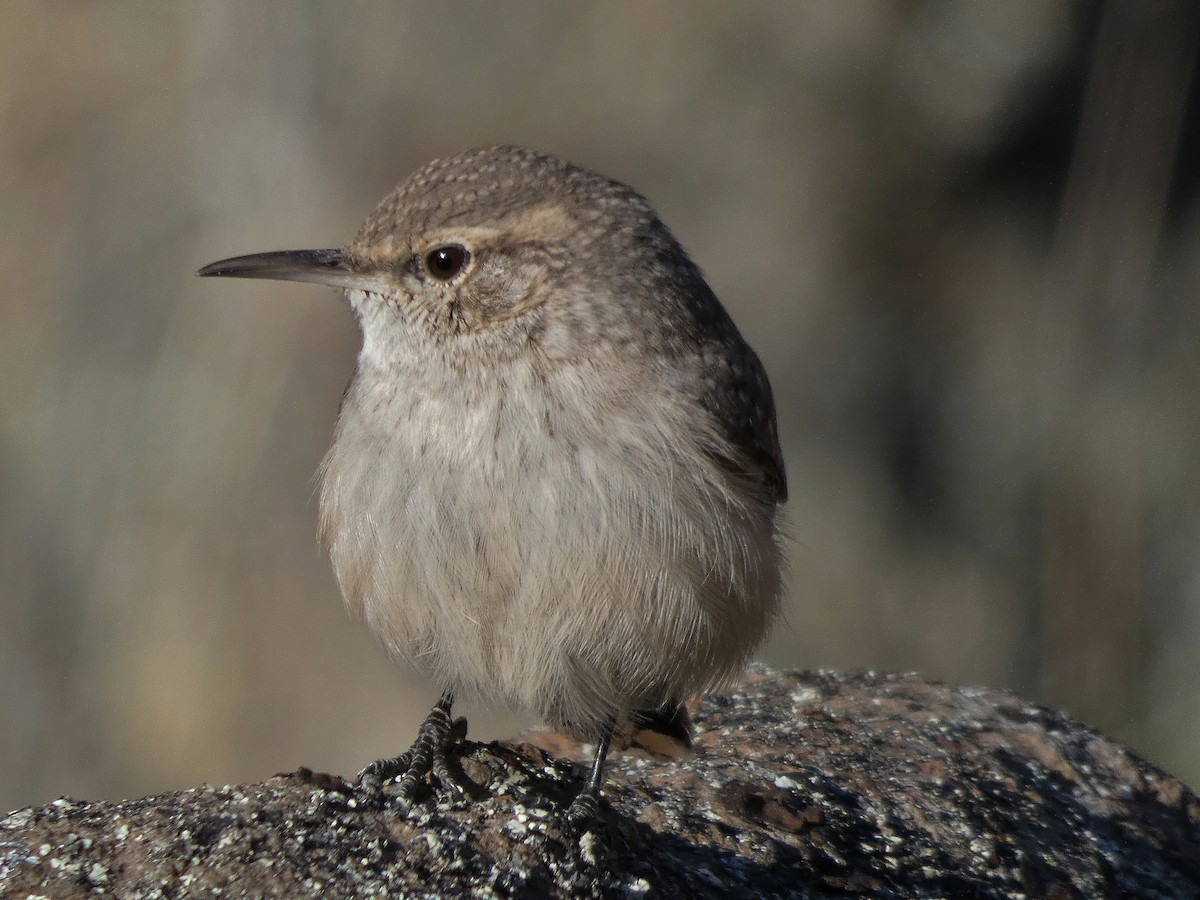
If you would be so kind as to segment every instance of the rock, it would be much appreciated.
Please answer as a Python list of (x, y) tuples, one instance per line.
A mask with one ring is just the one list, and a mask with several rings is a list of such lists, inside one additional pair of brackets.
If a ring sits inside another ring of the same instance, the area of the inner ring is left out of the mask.
[(659, 759), (634, 750), (612, 758), (602, 823), (576, 841), (558, 815), (582, 782), (584, 769), (531, 743), (467, 743), (462, 770), (491, 793), (476, 800), (427, 799), (408, 808), (384, 795), (361, 790), (339, 777), (303, 770), (247, 786), (199, 788), (115, 804), (62, 799), (44, 807), (16, 811), (0, 822), (0, 896), (237, 897), (495, 896), (758, 897), (1200, 897), (1200, 800), (1187, 787), (1084, 725), (998, 690), (947, 687), (912, 676), (847, 675), (752, 670), (735, 692), (702, 698), (692, 709), (698, 732), (697, 753), (682, 759)]

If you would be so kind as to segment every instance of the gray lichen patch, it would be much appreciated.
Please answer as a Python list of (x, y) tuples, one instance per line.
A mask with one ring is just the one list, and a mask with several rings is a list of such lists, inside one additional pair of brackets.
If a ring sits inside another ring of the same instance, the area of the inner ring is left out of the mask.
[(539, 735), (520, 743), (467, 744), (461, 769), (480, 788), (477, 799), (427, 795), (411, 805), (308, 769), (245, 786), (197, 789), (118, 803), (91, 803), (66, 799), (0, 819), (0, 896), (94, 897), (362, 897), (411, 896), (846, 897), (1200, 896), (1200, 801), (1186, 786), (1085, 726), (1000, 691), (950, 688), (910, 676), (773, 673), (758, 668), (734, 692), (702, 699), (692, 710), (698, 728), (697, 753), (681, 759), (658, 759), (633, 750), (615, 756), (599, 827), (581, 836), (564, 827), (560, 812), (583, 781), (582, 754), (561, 736)]

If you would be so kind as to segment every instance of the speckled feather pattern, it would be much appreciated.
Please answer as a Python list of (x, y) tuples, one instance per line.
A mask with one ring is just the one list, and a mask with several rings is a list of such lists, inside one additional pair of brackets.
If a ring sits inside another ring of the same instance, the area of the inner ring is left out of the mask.
[[(694, 265), (644, 198), (626, 186), (553, 157), (518, 148), (490, 147), (432, 163), (410, 177), (377, 207), (345, 253), (354, 267), (375, 273), (386, 289), (347, 292), (364, 332), (363, 346), (322, 472), (322, 531), (347, 603), (395, 653), (455, 692), (532, 711), (557, 726), (595, 734), (608, 716), (661, 707), (729, 679), (761, 642), (777, 612), (781, 581), (775, 506), (787, 495), (769, 386), (762, 367)], [(431, 277), (421, 262), (432, 248), (450, 244), (467, 248), (471, 261), (460, 275), (443, 282)]]

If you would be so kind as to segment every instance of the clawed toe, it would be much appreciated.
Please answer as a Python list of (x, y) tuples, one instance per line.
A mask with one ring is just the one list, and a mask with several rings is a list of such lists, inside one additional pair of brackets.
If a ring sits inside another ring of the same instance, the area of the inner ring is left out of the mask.
[(401, 800), (412, 801), (422, 787), (436, 780), (436, 787), (460, 797), (468, 795), (472, 792), (463, 775), (457, 774), (451, 760), (454, 751), (465, 740), (467, 729), (466, 718), (450, 719), (453, 696), (448, 693), (443, 695), (421, 725), (416, 740), (409, 750), (395, 758), (378, 760), (364, 768), (358, 777), (358, 783), (365, 787), (376, 787)]
[(595, 828), (600, 819), (599, 795), (586, 787), (573, 801), (568, 808), (565, 816), (567, 825), (575, 834), (580, 835)]
[(395, 757), (376, 760), (360, 771), (356, 779), (356, 784), (363, 787), (372, 788), (379, 788), (384, 784), (407, 773), (410, 769), (412, 754), (411, 750)]
[[(467, 731), (466, 718), (451, 718), (453, 695), (448, 692), (443, 695), (420, 726), (416, 740), (406, 752), (396, 757), (373, 762), (359, 773), (357, 780), (359, 786), (409, 804), (427, 791), (459, 798), (479, 796), (482, 792), (466, 775), (459, 764)], [(565, 812), (564, 827), (575, 838), (591, 846), (601, 829), (600, 789), (604, 763), (613, 735), (616, 720), (610, 717), (598, 737), (590, 773), (585, 785)]]

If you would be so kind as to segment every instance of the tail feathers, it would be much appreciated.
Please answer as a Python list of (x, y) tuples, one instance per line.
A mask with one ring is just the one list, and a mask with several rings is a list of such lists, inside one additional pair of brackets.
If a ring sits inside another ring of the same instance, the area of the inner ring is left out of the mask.
[(655, 754), (676, 757), (685, 755), (693, 749), (693, 726), (687, 710), (683, 703), (673, 703), (657, 709), (635, 711), (631, 717), (630, 744)]

